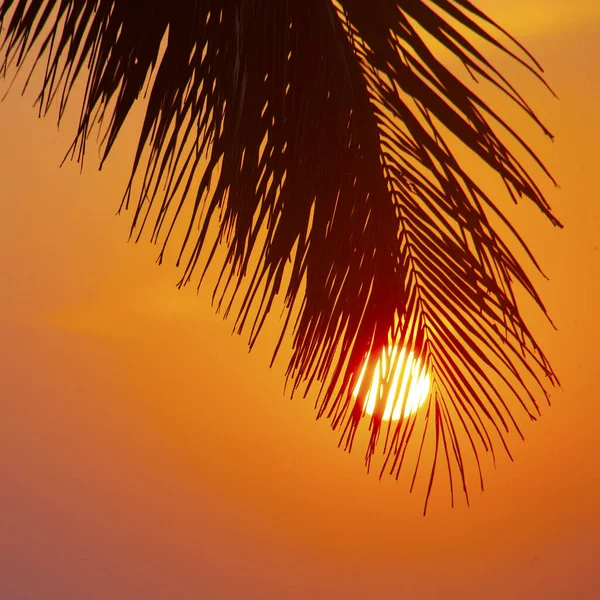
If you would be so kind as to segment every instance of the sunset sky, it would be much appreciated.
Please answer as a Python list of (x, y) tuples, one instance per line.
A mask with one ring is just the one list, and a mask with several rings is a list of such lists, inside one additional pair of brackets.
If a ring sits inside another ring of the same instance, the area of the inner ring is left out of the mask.
[[(94, 143), (90, 143), (83, 174), (76, 163), (59, 164), (71, 142), (78, 115), (75, 102), (58, 131), (55, 113), (37, 120), (34, 88), (21, 97), (18, 84), (0, 105), (0, 596), (8, 600), (255, 598), (325, 598), (589, 599), (600, 597), (600, 349), (600, 208), (598, 179), (600, 171), (600, 3), (596, 0), (488, 0), (476, 3), (517, 36), (542, 64), (558, 100), (510, 61), (499, 63), (556, 136), (554, 144), (531, 129), (533, 144), (560, 184), (559, 190), (544, 182), (544, 189), (565, 230), (554, 229), (530, 206), (510, 211), (549, 279), (532, 274), (558, 332), (527, 305), (523, 311), (563, 384), (536, 424), (521, 421), (526, 440), (510, 436), (514, 464), (499, 452), (496, 470), (487, 462), (484, 494), (472, 488), (470, 509), (460, 497), (453, 510), (442, 484), (423, 518), (423, 492), (408, 493), (409, 478), (379, 480), (365, 472), (363, 447), (344, 454), (327, 420), (315, 421), (314, 400), (284, 395), (285, 350), (270, 371), (268, 366), (279, 328), (277, 309), (251, 355), (244, 337), (230, 334), (234, 322), (222, 320), (210, 305), (211, 285), (176, 289), (175, 247), (160, 268), (155, 263), (158, 251), (145, 236), (140, 244), (127, 243), (131, 213), (115, 216), (128, 177), (142, 112), (136, 111), (101, 173)], [(0, 96), (8, 89), (7, 81), (0, 81)]]

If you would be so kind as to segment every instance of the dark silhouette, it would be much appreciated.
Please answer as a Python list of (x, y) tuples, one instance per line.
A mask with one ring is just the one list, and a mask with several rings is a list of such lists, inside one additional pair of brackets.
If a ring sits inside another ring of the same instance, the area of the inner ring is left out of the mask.
[[(206, 268), (220, 242), (228, 248), (214, 299), (227, 316), (237, 295), (242, 302), (234, 325), (238, 332), (248, 329), (252, 347), (277, 294), (283, 292), (287, 311), (281, 332), (293, 334), (293, 354), (287, 372), (293, 390), (319, 386), (318, 411), (342, 432), (341, 445), (351, 449), (369, 383), (365, 379), (358, 394), (352, 394), (366, 355), (372, 365), (391, 340), (399, 340), (425, 363), (433, 381), (428, 402), (419, 412), (396, 422), (382, 421), (387, 380), (370, 421), (369, 465), (378, 445), (384, 452), (382, 471), (396, 476), (409, 457), (416, 476), (425, 439), (431, 437), (432, 456), (427, 499), (439, 458), (447, 465), (452, 493), (455, 476), (467, 494), (466, 465), (474, 460), (481, 481), (480, 453), (493, 450), (493, 437), (505, 447), (505, 432), (518, 427), (510, 402), (532, 419), (539, 413), (538, 400), (557, 379), (522, 318), (514, 295), (515, 283), (545, 309), (525, 272), (491, 222), (500, 223), (536, 262), (497, 204), (479, 184), (480, 172), (457, 159), (451, 150), (460, 146), (478, 158), (481, 173), (491, 169), (512, 197), (533, 201), (555, 226), (559, 224), (522, 160), (550, 178), (541, 161), (514, 129), (483, 98), (481, 89), (494, 89), (550, 135), (523, 98), (480, 51), (504, 52), (543, 83), (540, 67), (524, 48), (466, 0), (151, 0), (0, 0), (2, 70), (20, 68), (31, 55), (44, 77), (37, 103), (42, 114), (54, 103), (61, 118), (77, 79), (87, 80), (79, 126), (69, 155), (83, 162), (87, 138), (95, 127), (102, 125), (102, 162), (107, 157), (135, 101), (147, 93), (146, 113), (123, 206), (137, 198), (131, 231), (137, 238), (150, 227), (150, 240), (161, 245), (160, 262), (183, 206), (193, 207), (177, 262), (184, 265), (180, 286), (189, 282), (201, 259)], [(217, 236), (208, 229), (218, 223)]]

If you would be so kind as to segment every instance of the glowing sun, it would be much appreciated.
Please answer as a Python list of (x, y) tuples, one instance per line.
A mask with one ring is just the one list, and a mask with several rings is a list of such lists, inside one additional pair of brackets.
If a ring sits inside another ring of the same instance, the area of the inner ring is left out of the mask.
[[(372, 415), (374, 411), (380, 385), (389, 378), (390, 383), (388, 395), (383, 414), (383, 420), (399, 420), (401, 415), (407, 417), (418, 410), (427, 398), (430, 388), (430, 377), (425, 367), (421, 365), (419, 358), (414, 356), (413, 351), (407, 352), (403, 347), (398, 353), (398, 346), (390, 346), (382, 354), (375, 367), (371, 384), (366, 394), (363, 406), (365, 414)], [(366, 371), (369, 356), (367, 356), (353, 393), (354, 398), (358, 397), (361, 384)]]

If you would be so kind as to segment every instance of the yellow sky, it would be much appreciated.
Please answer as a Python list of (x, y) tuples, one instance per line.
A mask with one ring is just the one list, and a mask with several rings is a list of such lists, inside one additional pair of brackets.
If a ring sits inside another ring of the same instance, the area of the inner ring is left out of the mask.
[(566, 2), (562, 0), (548, 0), (542, 3), (538, 0), (506, 0), (502, 2), (495, 0), (482, 0), (474, 4), (490, 16), (500, 25), (519, 39), (532, 38), (543, 38), (553, 35), (563, 33), (567, 30), (593, 28), (600, 22), (600, 4), (595, 0), (575, 0), (571, 2)]
[(397, 483), (365, 475), (362, 448), (349, 455), (336, 448), (338, 439), (325, 421), (315, 422), (311, 401), (283, 396), (284, 355), (270, 372), (267, 367), (279, 324), (272, 319), (253, 354), (209, 306), (211, 288), (176, 290), (179, 273), (171, 260), (159, 268), (154, 263), (158, 250), (147, 243), (126, 244), (130, 216), (114, 217), (129, 170), (137, 123), (131, 123), (101, 174), (92, 147), (83, 175), (75, 164), (58, 165), (71, 140), (74, 110), (58, 132), (52, 118), (37, 121), (31, 92), (22, 98), (13, 92), (0, 106), (0, 341), (0, 593), (1, 598), (351, 598), (408, 596), (418, 598), (594, 598), (600, 586), (600, 514), (600, 424), (597, 384), (600, 286), (600, 207), (597, 188), (600, 90), (600, 5), (592, 0), (569, 3), (533, 1), (480, 4), (521, 38), (543, 65), (560, 101), (553, 101), (541, 87), (514, 69), (510, 72), (557, 137), (553, 145), (538, 136), (536, 146), (560, 183), (560, 190), (548, 189), (549, 198), (567, 228), (553, 231), (534, 211), (523, 206), (517, 221), (551, 280), (535, 279), (559, 332), (531, 313), (531, 323), (563, 382), (538, 424), (524, 424), (525, 444), (511, 437), (515, 464), (500, 456), (496, 472), (488, 468), (484, 495), (472, 490), (472, 507), (448, 508), (444, 489), (435, 497), (428, 517), (421, 518), (423, 494), (408, 495), (406, 479)]

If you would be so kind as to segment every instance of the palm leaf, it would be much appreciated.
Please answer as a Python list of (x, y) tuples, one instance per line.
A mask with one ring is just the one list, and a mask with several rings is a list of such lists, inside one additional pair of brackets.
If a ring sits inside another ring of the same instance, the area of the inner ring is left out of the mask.
[[(382, 419), (389, 376), (379, 391), (366, 452), (367, 465), (383, 446), (383, 471), (397, 476), (410, 456), (416, 477), (427, 438), (433, 441), (427, 499), (439, 457), (446, 463), (452, 489), (456, 475), (467, 494), (467, 448), (481, 475), (480, 456), (517, 427), (516, 409), (534, 419), (556, 375), (521, 317), (514, 293), (522, 289), (546, 312), (524, 269), (492, 223), (499, 223), (537, 264), (499, 206), (453, 152), (457, 143), (498, 176), (514, 199), (523, 198), (537, 205), (554, 225), (559, 224), (523, 161), (550, 178), (541, 161), (513, 128), (477, 93), (484, 87), (493, 88), (550, 135), (523, 98), (485, 56), (482, 49), (505, 53), (543, 82), (540, 67), (518, 43), (466, 0), (303, 0), (194, 0), (139, 2), (123, 0), (1, 0), (3, 70), (20, 69), (30, 55), (43, 76), (38, 102), (42, 114), (55, 102), (61, 119), (77, 80), (87, 81), (79, 125), (70, 153), (83, 162), (88, 137), (98, 126), (102, 132), (102, 163), (109, 154), (135, 102), (148, 90), (146, 111), (123, 207), (137, 197), (131, 231), (137, 238), (148, 228), (162, 262), (176, 223), (187, 210), (190, 215), (176, 262), (184, 267), (180, 285), (188, 284), (203, 262), (205, 270), (221, 243), (227, 249), (214, 299), (228, 313), (239, 295), (236, 331), (248, 330), (252, 347), (278, 294), (283, 294), (286, 313), (281, 335), (292, 335), (293, 352), (287, 371), (293, 391), (318, 386), (318, 416), (326, 415), (342, 434), (340, 443), (350, 449), (364, 413), (366, 383), (357, 383), (366, 356), (371, 366), (390, 343), (397, 342), (420, 356), (432, 378), (427, 409), (393, 423)], [(437, 54), (450, 56), (469, 77), (466, 82)]]

